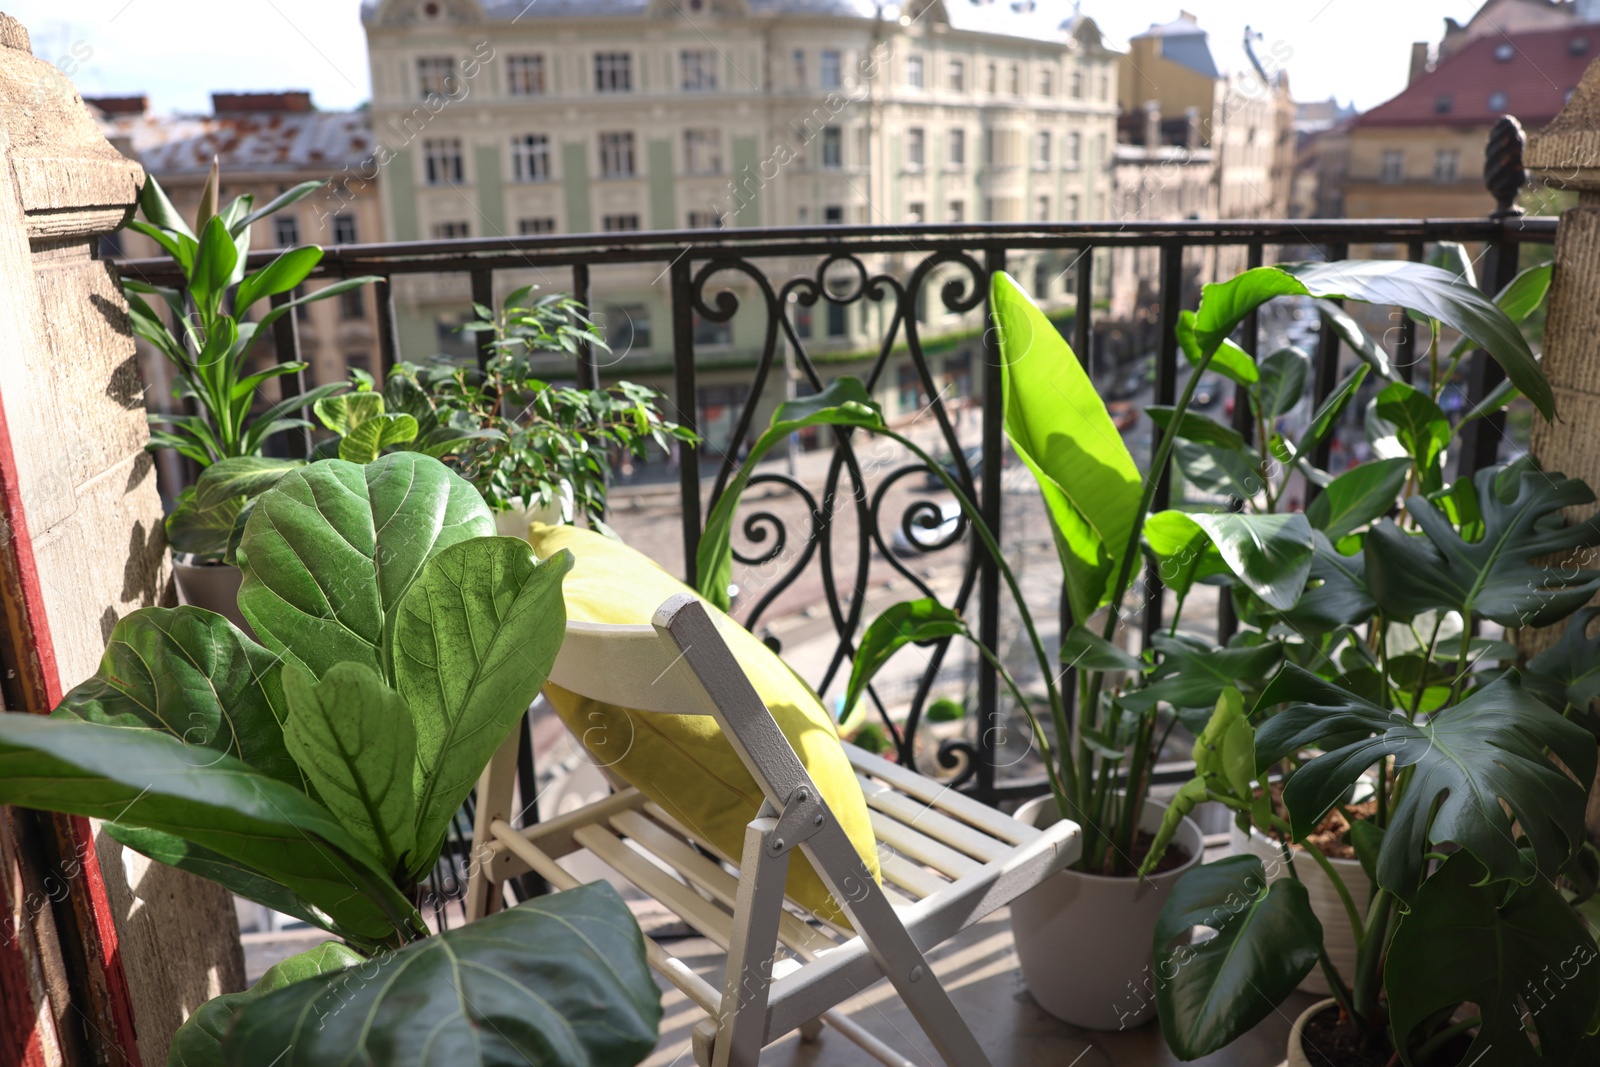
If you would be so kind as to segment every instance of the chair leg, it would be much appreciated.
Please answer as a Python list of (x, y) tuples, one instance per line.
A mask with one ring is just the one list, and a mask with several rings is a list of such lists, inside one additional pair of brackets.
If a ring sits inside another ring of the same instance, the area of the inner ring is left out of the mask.
[(519, 720), (519, 727), (509, 735), (492, 757), (479, 779), (476, 810), (473, 832), (472, 853), (468, 858), (469, 879), (464, 905), (467, 922), (483, 918), (498, 908), (503, 894), (501, 883), (491, 878), (489, 845), (493, 838), (489, 828), (496, 821), (510, 818), (517, 767), (517, 759), (522, 728)]
[(779, 824), (769, 804), (764, 804), (759, 815), (747, 825), (740, 870), (743, 876), (739, 882), (723, 987), (722, 1008), (717, 1023), (712, 1067), (757, 1067), (765, 1038), (767, 1009), (789, 860), (787, 851), (773, 856), (766, 847), (768, 836)]
[(802, 1042), (813, 1043), (819, 1041), (824, 1027), (823, 1020), (819, 1017), (802, 1024), (799, 1029)]

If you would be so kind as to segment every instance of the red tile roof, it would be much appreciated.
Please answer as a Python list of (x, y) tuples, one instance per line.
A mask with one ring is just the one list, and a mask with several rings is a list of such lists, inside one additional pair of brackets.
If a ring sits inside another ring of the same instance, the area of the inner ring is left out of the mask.
[(1533, 129), (1550, 122), (1559, 112), (1591, 61), (1600, 55), (1600, 24), (1581, 24), (1559, 29), (1507, 35), (1493, 34), (1479, 38), (1440, 62), (1435, 70), (1417, 79), (1397, 96), (1354, 119), (1355, 127), (1444, 125), (1459, 126), (1489, 125), (1504, 113), (1516, 116), (1526, 128)]

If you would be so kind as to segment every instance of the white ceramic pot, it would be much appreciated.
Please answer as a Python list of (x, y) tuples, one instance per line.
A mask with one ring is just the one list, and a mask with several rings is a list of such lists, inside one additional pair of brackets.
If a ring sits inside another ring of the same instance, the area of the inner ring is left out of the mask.
[(242, 580), (242, 571), (236, 567), (220, 563), (199, 564), (175, 562), (174, 571), (182, 603), (203, 608), (224, 616), (248, 635), (254, 637), (254, 633), (238, 609), (237, 599)]
[(495, 514), (497, 532), (500, 536), (527, 539), (530, 525), (534, 522), (555, 525), (563, 523), (563, 510), (570, 512), (575, 504), (571, 489), (563, 485), (563, 501), (531, 508), (516, 508)]
[[(1347, 982), (1353, 981), (1356, 967), (1356, 941), (1347, 913), (1332, 881), (1315, 861), (1297, 852), (1295, 866), (1300, 879), (1306, 888), (1312, 910), (1323, 927), (1323, 942), (1331, 962)], [(1283, 863), (1277, 843), (1253, 828), (1248, 836), (1235, 825), (1230, 828), (1231, 843), (1234, 854), (1253, 854), (1261, 858), (1271, 880), (1289, 876), (1287, 866)], [(1338, 873), (1359, 910), (1364, 910), (1373, 889), (1358, 860), (1330, 858), (1329, 862)], [(1326, 996), (1331, 993), (1321, 967), (1314, 968), (1298, 988), (1302, 991)]]
[(1288, 1039), (1287, 1058), (1282, 1067), (1313, 1067), (1304, 1050), (1301, 1039), (1303, 1030), (1309, 1021), (1337, 1002), (1330, 998), (1313, 1004), (1300, 1014), (1294, 1022)]
[[(1192, 819), (1184, 818), (1174, 841), (1191, 855), (1182, 867), (1142, 880), (1063, 871), (1011, 903), (1011, 922), (1021, 969), (1034, 999), (1051, 1015), (1084, 1029), (1111, 1031), (1135, 1027), (1154, 1017), (1152, 942), (1156, 920), (1178, 877), (1201, 861), (1204, 849), (1203, 833)], [(1016, 813), (1020, 821), (1043, 828), (1059, 820), (1059, 813), (1053, 795), (1029, 800)], [(1151, 798), (1144, 805), (1141, 828), (1152, 833), (1158, 829), (1167, 805)]]

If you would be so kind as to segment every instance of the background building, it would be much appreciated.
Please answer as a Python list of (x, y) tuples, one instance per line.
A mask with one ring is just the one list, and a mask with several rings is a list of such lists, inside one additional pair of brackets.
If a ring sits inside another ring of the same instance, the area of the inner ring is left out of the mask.
[[(865, 0), (546, 0), (537, 4), (384, 0), (363, 9), (372, 67), (374, 133), (384, 147), (383, 209), (392, 239), (779, 225), (1046, 221), (1104, 216), (1109, 208), (1109, 156), (1115, 137), (1114, 58), (1092, 22), (1033, 3), (912, 2), (888, 12)], [(596, 270), (593, 303), (621, 356), (605, 373), (663, 385), (668, 379), (670, 356), (664, 283), (650, 271)], [(696, 334), (702, 427), (716, 440), (745, 397), (766, 324), (747, 291), (731, 325), (703, 324)], [(839, 373), (855, 373), (875, 354), (888, 325), (888, 307), (867, 302), (794, 310), (795, 327), (810, 352)], [(421, 277), (399, 287), (401, 345), (409, 358), (468, 351), (454, 316), (466, 301), (458, 283)], [(946, 316), (931, 282), (919, 313), (939, 365), (931, 369), (956, 390), (968, 391), (980, 324), (974, 315)], [(1070, 309), (1069, 258), (1040, 256), (1011, 266), (1063, 315)], [(909, 369), (890, 367), (880, 379), (889, 412), (914, 410), (923, 403)], [(504, 280), (566, 288), (567, 278)]]

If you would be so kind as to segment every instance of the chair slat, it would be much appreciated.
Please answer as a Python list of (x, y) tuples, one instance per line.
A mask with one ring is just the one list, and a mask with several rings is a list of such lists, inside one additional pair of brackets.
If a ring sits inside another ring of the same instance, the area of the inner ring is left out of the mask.
[(848, 743), (843, 746), (852, 764), (859, 772), (881, 780), (901, 792), (931, 805), (949, 815), (1003, 841), (1016, 845), (1032, 839), (1040, 832), (937, 781), (882, 759)]
[(732, 914), (715, 902), (704, 897), (631, 848), (606, 828), (592, 825), (575, 831), (575, 839), (597, 857), (621, 874), (649, 896), (668, 907), (690, 926), (725, 950), (728, 945), (732, 922)]
[(966, 824), (956, 821), (930, 805), (907, 796), (880, 782), (864, 778), (858, 779), (868, 806), (889, 816), (982, 862), (988, 862), (998, 858), (1010, 850), (1010, 845)]
[(874, 831), (880, 843), (916, 862), (923, 864), (953, 879), (962, 877), (979, 869), (981, 864), (920, 832), (877, 811), (869, 811)]
[[(880, 868), (886, 884), (885, 891), (887, 895), (889, 885), (897, 886), (920, 901), (938, 893), (947, 884), (926, 869), (910, 862), (899, 855), (880, 851)], [(891, 897), (891, 903), (897, 903)]]

